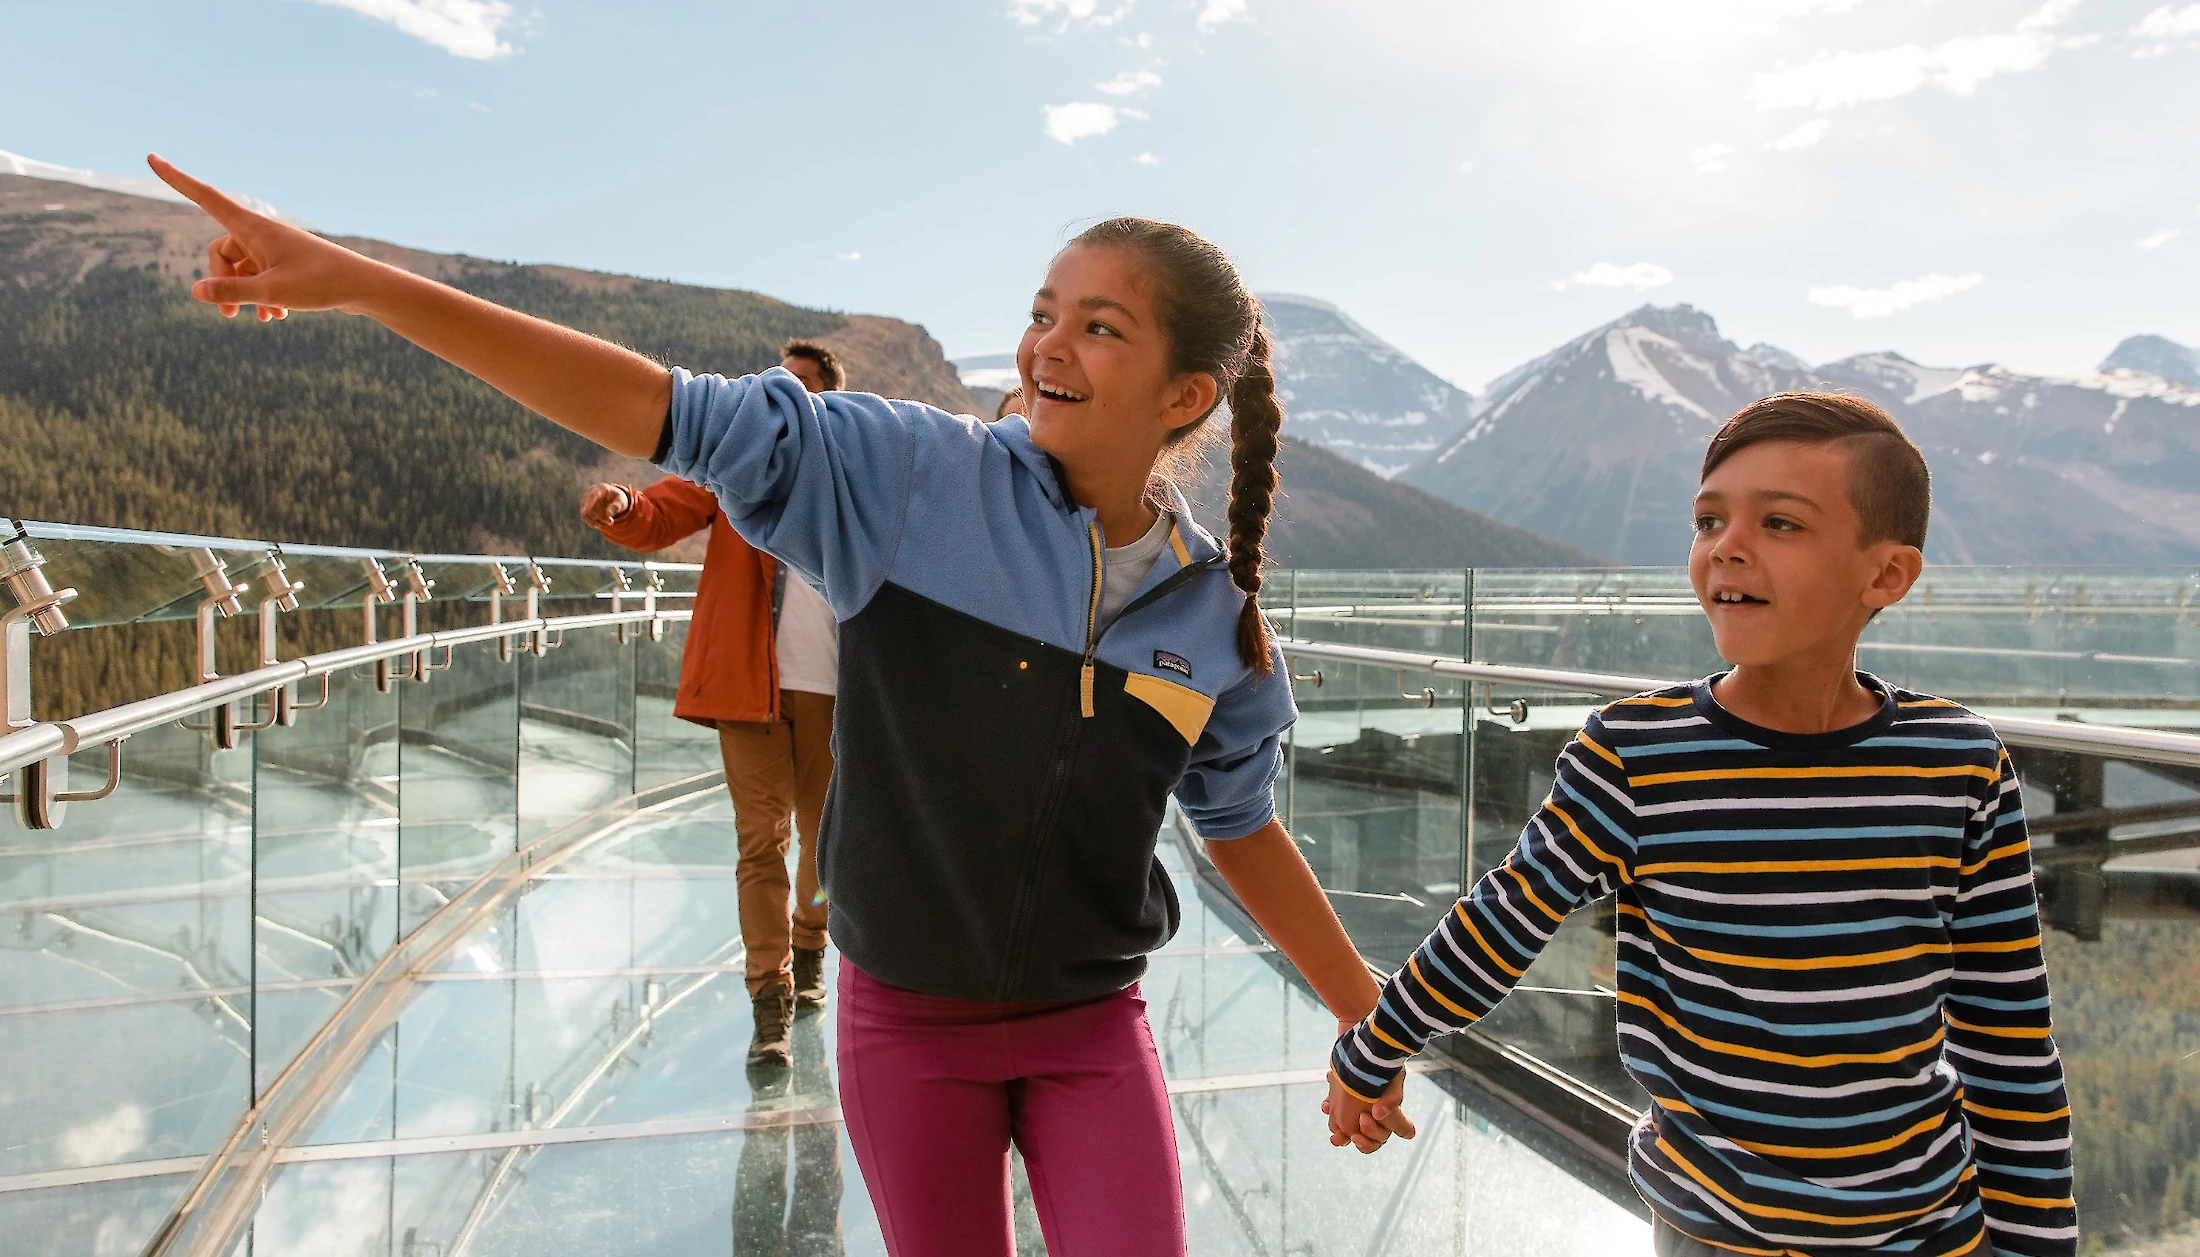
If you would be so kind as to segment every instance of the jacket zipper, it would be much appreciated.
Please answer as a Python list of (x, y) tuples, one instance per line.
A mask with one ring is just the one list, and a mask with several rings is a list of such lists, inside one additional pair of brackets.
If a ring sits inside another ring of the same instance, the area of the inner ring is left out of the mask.
[[(1011, 1000), (1026, 961), (1044, 861), (1066, 794), (1067, 777), (1083, 721), (1094, 716), (1095, 658), (1098, 642), (1105, 631), (1096, 623), (1103, 575), (1097, 529), (1088, 528), (1088, 538), (1093, 546), (1094, 568), (1093, 594), (1088, 609), (1087, 643), (1080, 675), (1080, 719), (1066, 722), (1034, 827), (1034, 838), (1020, 883), (1013, 921), (1011, 951), (1004, 964), (995, 999)], [(1189, 564), (1127, 605), (1110, 626), (1134, 611), (1181, 587), (1208, 564)]]
[(1095, 714), (1095, 659), (1099, 635), (1098, 614), (1101, 603), (1104, 579), (1103, 544), (1096, 520), (1088, 522), (1088, 537), (1092, 569), (1091, 593), (1088, 605), (1087, 631), (1080, 675), (1080, 709), (1082, 718), (1091, 719)]

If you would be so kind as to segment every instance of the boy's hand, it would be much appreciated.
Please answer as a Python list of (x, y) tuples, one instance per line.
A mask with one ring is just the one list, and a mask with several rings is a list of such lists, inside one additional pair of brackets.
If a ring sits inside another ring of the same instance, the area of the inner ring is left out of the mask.
[(1329, 1094), (1321, 1106), (1329, 1118), (1331, 1144), (1340, 1148), (1349, 1143), (1364, 1154), (1376, 1151), (1394, 1134), (1412, 1140), (1418, 1131), (1401, 1109), (1404, 1075), (1400, 1075), (1372, 1105), (1346, 1089), (1333, 1070), (1329, 1074)]

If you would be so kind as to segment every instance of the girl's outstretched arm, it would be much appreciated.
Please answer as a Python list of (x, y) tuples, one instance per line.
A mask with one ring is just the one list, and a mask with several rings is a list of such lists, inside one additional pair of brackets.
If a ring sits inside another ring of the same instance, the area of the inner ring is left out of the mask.
[(232, 317), (243, 305), (254, 305), (261, 321), (284, 317), (290, 309), (335, 309), (370, 317), (415, 344), (473, 374), (537, 413), (618, 453), (644, 458), (654, 454), (665, 426), (673, 387), (668, 369), (629, 349), (490, 303), (431, 280), (370, 259), (295, 226), (252, 212), (156, 155), (147, 162), (158, 176), (213, 217), (226, 233), (208, 245), (208, 276), (193, 285), (193, 296)]
[[(1280, 821), (1274, 820), (1242, 838), (1207, 843), (1210, 860), (1260, 926), (1301, 973), (1339, 1021), (1340, 1031), (1350, 1030), (1373, 1011), (1381, 989), (1343, 927), (1315, 875)], [(1393, 1133), (1412, 1138), (1416, 1128), (1398, 1107), (1402, 1077), (1387, 1090), (1366, 1125), (1349, 1124), (1346, 1135), (1363, 1151), (1372, 1151)]]

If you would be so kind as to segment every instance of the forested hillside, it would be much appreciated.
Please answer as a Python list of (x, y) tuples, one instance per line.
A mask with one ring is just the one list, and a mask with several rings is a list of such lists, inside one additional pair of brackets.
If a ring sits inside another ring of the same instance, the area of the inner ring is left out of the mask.
[[(602, 460), (601, 450), (557, 429), (366, 320), (338, 314), (302, 314), (275, 325), (226, 320), (188, 297), (187, 241), (212, 232), (188, 207), (25, 179), (0, 176), (0, 514), (105, 525), (394, 548), (583, 554), (608, 552), (573, 513), (579, 492)], [(857, 386), (967, 410), (970, 400), (923, 330), (895, 320), (813, 311), (749, 293), (424, 253), (366, 240), (344, 242), (488, 298), (625, 343), (665, 362), (728, 372), (754, 371), (777, 361), (777, 346), (789, 336), (821, 337), (842, 352)]]

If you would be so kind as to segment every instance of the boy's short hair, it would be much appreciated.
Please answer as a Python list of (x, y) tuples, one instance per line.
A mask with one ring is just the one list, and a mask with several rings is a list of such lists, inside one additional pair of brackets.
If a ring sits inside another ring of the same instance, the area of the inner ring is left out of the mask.
[(831, 349), (819, 342), (804, 338), (787, 340), (780, 348), (780, 356), (807, 359), (817, 365), (828, 391), (840, 391), (846, 386), (846, 373), (837, 355)]
[(1888, 540), (1923, 549), (1930, 513), (1930, 475), (1922, 453), (1893, 418), (1872, 402), (1846, 394), (1823, 392), (1791, 392), (1767, 396), (1739, 410), (1712, 439), (1703, 459), (1700, 481), (1741, 450), (1757, 443), (1779, 440), (1841, 445), (1852, 455), (1849, 496), (1860, 523), (1859, 545), (1867, 546)]

